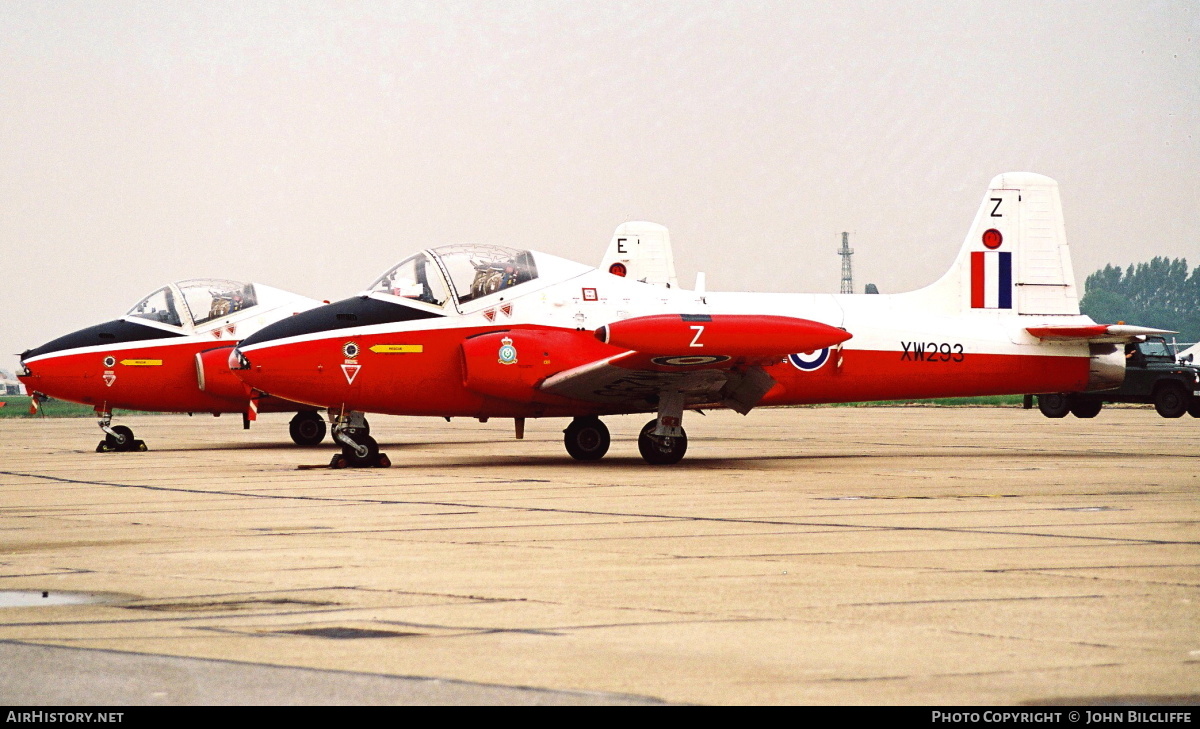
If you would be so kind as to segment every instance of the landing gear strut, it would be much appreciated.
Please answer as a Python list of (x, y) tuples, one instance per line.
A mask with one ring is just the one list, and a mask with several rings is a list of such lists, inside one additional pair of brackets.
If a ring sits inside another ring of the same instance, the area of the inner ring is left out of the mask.
[(105, 433), (105, 438), (97, 444), (96, 452), (100, 453), (109, 452), (127, 452), (134, 451), (143, 452), (148, 450), (143, 440), (135, 439), (131, 429), (124, 425), (111, 426), (111, 412), (98, 411), (98, 424)]
[(341, 415), (330, 414), (333, 421), (332, 431), (334, 440), (342, 445), (342, 452), (334, 455), (330, 463), (331, 468), (360, 467), (376, 467), (383, 468), (390, 467), (391, 462), (387, 455), (379, 451), (378, 444), (369, 434), (369, 426), (362, 412), (352, 411)]

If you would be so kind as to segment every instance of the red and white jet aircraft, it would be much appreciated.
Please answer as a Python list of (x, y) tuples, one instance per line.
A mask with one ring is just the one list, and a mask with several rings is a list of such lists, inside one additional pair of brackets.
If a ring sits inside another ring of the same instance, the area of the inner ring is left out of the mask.
[(957, 396), (1077, 391), (1115, 386), (1125, 375), (1121, 348), (1114, 345), (1158, 330), (1098, 324), (1080, 314), (1056, 181), (1028, 172), (994, 177), (956, 262), (941, 279), (920, 291), (891, 295), (717, 293), (671, 287), (670, 251), (656, 281), (637, 281), (619, 255), (642, 244), (637, 235), (616, 238), (602, 270), (528, 250), (496, 245), (448, 245), (419, 252), (388, 271), (363, 294), (285, 319), (241, 340), (230, 363), (237, 375), (258, 392), (327, 408), (349, 465), (386, 465), (373, 438), (347, 436), (363, 412), (451, 417), (514, 418), (519, 438), (526, 418), (569, 417), (564, 446), (576, 460), (599, 460), (609, 448), (609, 434), (599, 417), (619, 413), (657, 413), (641, 432), (638, 447), (648, 463), (679, 462), (688, 446), (681, 419), (685, 410), (727, 406), (743, 414), (762, 406)]
[(146, 450), (126, 425), (111, 426), (112, 409), (176, 412), (242, 413), (245, 428), (259, 411), (299, 411), (291, 423), (291, 437), (300, 445), (316, 445), (326, 436), (325, 421), (312, 407), (274, 398), (252, 398), (249, 389), (228, 370), (229, 354), (239, 338), (285, 318), (323, 303), (264, 285), (214, 279), (197, 279), (168, 284), (146, 297), (121, 318), (67, 334), (22, 354), (18, 376), (32, 395), (34, 409), (42, 395), (94, 406), (106, 436), (96, 449), (102, 451)]

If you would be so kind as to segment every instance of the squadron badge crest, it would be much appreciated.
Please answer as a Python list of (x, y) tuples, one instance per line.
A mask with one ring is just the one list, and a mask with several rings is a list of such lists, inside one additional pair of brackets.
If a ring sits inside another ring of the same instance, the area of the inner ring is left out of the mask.
[(513, 344), (511, 337), (504, 337), (501, 341), (501, 346), (498, 351), (498, 363), (508, 365), (517, 363), (517, 351)]

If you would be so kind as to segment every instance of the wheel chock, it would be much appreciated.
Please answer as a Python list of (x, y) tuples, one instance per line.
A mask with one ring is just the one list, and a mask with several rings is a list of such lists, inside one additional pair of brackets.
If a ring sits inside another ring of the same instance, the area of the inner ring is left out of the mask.
[(123, 450), (120, 448), (109, 445), (106, 439), (100, 441), (96, 448), (96, 453), (127, 452), (144, 452), (148, 451), (148, 447), (143, 440), (135, 439), (132, 443), (130, 448)]
[[(297, 470), (334, 469), (341, 469), (352, 468), (348, 460), (345, 455), (339, 452), (334, 454), (327, 465), (303, 465), (297, 466)], [(386, 468), (391, 467), (391, 461), (386, 454), (380, 453), (376, 458), (374, 464), (369, 467)]]

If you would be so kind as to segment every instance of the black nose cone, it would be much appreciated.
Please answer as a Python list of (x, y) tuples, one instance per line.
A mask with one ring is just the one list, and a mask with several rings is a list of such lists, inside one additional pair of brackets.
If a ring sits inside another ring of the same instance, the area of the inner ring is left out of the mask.
[(442, 315), (402, 304), (383, 301), (363, 296), (357, 296), (302, 312), (268, 326), (242, 340), (239, 348), (274, 340), (328, 331), (373, 325), (442, 317)]
[(26, 360), (43, 355), (66, 350), (95, 346), (169, 338), (184, 336), (181, 332), (173, 332), (121, 319), (108, 322), (79, 330), (53, 340), (38, 347), (22, 353), (21, 359)]

